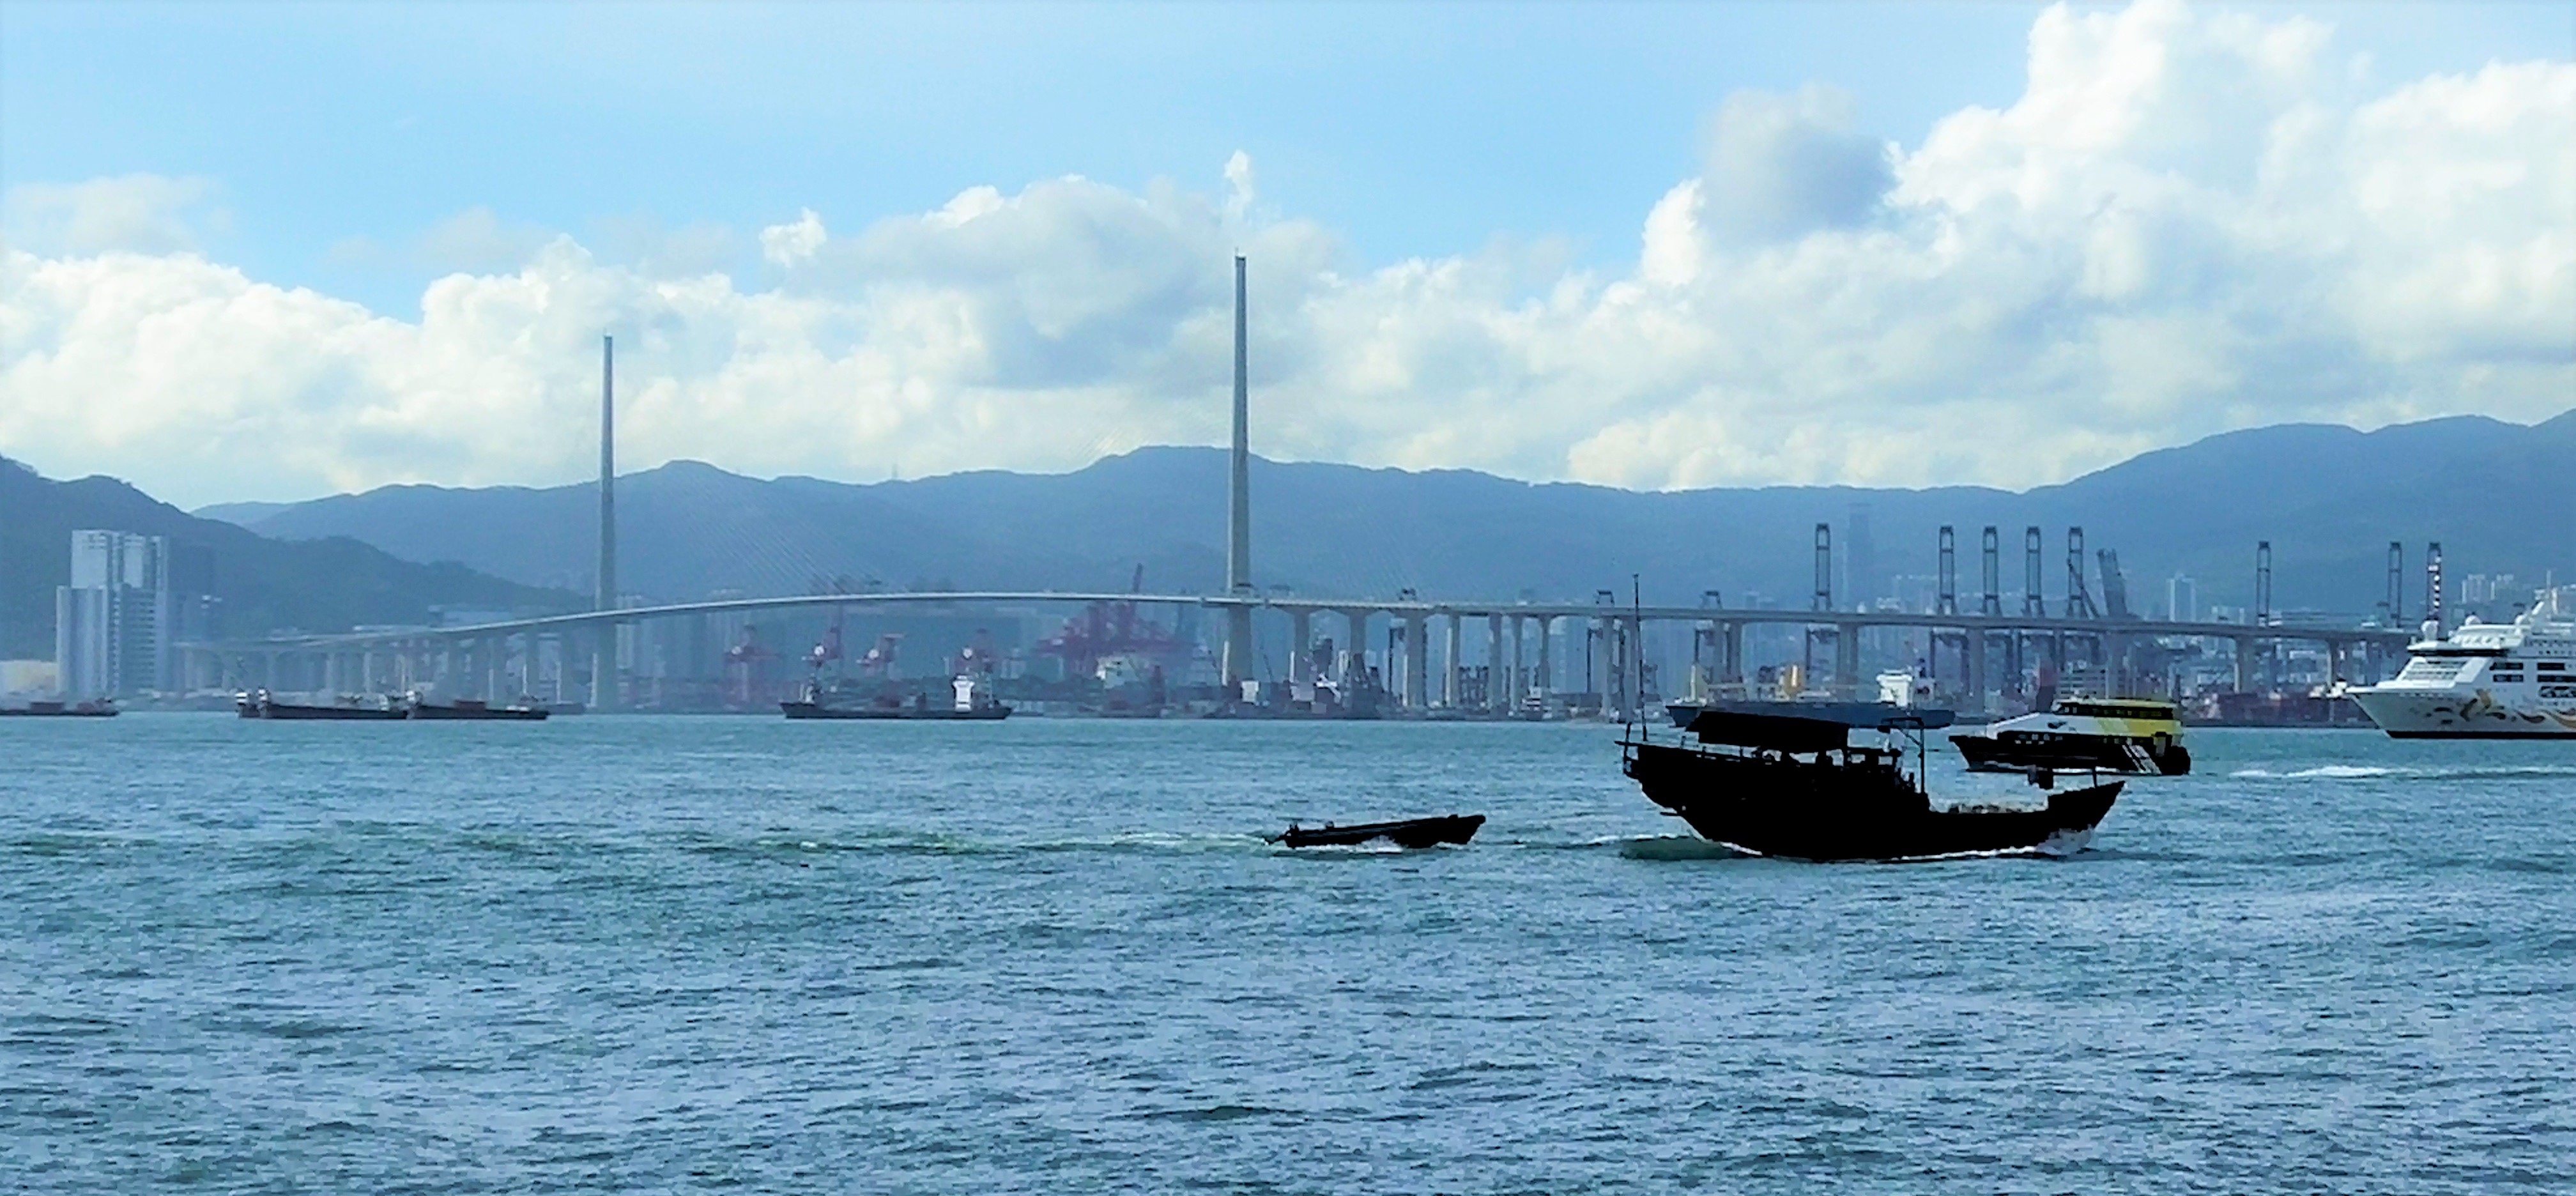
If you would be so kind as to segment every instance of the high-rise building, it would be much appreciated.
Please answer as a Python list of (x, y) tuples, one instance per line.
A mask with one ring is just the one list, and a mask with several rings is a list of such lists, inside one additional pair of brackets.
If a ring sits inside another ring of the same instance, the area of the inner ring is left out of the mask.
[(2183, 622), (2197, 621), (2198, 617), (2196, 582), (2189, 575), (2178, 573), (2169, 578), (2166, 584), (2166, 615), (2169, 620)]
[(57, 589), (56, 660), (59, 684), (67, 697), (93, 697), (178, 688), (175, 643), (210, 636), (213, 630), (213, 563), (210, 551), (189, 546), (174, 553), (167, 538), (108, 530), (85, 529), (71, 533), (70, 585)]
[(1872, 609), (1882, 592), (1883, 580), (1879, 573), (1870, 523), (1870, 509), (1867, 503), (1852, 505), (1846, 529), (1848, 546), (1845, 562), (1845, 604), (1847, 609), (1863, 611)]

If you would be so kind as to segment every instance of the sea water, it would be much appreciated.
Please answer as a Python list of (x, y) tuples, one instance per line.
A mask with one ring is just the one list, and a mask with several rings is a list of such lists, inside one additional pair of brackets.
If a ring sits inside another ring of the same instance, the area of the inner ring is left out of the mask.
[[(2071, 858), (1825, 866), (1736, 858), (1698, 843), (1620, 778), (1614, 727), (1015, 720), (999, 724), (795, 723), (763, 718), (586, 716), (533, 724), (303, 724), (137, 713), (111, 720), (0, 720), (0, 1189), (51, 1192), (869, 1191), (960, 1192), (2210, 1191), (2567, 1192), (2576, 1141), (2576, 752), (2567, 744), (2392, 741), (2368, 732), (2194, 731), (2194, 776), (2133, 782), (2087, 851)], [(1452, 812), (1490, 817), (1468, 848), (1291, 852), (1263, 842), (1288, 824)], [(1935, 790), (1984, 793), (1994, 785), (1935, 755)]]

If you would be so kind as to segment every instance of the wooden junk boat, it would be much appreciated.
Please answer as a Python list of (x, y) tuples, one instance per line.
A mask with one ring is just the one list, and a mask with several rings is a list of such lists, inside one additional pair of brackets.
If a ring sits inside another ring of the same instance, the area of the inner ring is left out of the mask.
[(1308, 828), (1293, 824), (1281, 835), (1270, 840), (1292, 848), (1324, 846), (1357, 846), (1381, 839), (1411, 850), (1443, 844), (1466, 844), (1486, 820), (1483, 815), (1451, 815), (1406, 820), (1336, 826), (1330, 823), (1320, 828)]
[[(2068, 854), (2083, 848), (2122, 790), (2119, 780), (2054, 791), (2053, 773), (2033, 773), (2032, 783), (2049, 792), (2044, 808), (1935, 807), (1924, 785), (1924, 732), (1951, 723), (1951, 712), (1884, 704), (1783, 702), (1719, 702), (1698, 707), (1677, 742), (1656, 742), (1641, 725), (1623, 735), (1623, 768), (1648, 797), (1706, 839), (1748, 854), (1817, 861), (1906, 860), (1997, 854)], [(1884, 737), (1876, 747), (1851, 744), (1855, 730)]]

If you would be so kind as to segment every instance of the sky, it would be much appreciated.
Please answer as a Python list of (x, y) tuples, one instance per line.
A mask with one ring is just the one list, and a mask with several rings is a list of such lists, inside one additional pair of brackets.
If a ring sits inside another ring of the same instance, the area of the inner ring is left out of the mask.
[(1264, 455), (1653, 488), (1791, 483), (2040, 485), (2221, 430), (2298, 420), (2361, 426), (2471, 412), (2527, 423), (2576, 407), (2576, 4), (1233, 5), (74, 4), (0, 0), (0, 451), (56, 476), (112, 473), (179, 504), (297, 499), (391, 483), (556, 484), (595, 470), (599, 336), (617, 336), (622, 468), (692, 457), (742, 472), (869, 480), (983, 468), (1062, 470), (1145, 444), (1225, 441), (1234, 252), (1250, 258), (1255, 449)]

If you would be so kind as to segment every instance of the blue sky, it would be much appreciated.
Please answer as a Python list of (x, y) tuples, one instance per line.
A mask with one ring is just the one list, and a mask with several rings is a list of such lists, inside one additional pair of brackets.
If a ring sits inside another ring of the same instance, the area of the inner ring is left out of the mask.
[[(0, 180), (61, 182), (137, 173), (210, 179), (227, 224), (206, 247), (261, 277), (357, 297), (395, 313), (414, 306), (432, 267), (347, 252), (352, 238), (399, 246), (460, 211), (488, 207), (500, 220), (584, 234), (614, 255), (622, 233), (709, 224), (754, 229), (812, 207), (834, 222), (933, 209), (964, 188), (1078, 174), (1134, 190), (1159, 177), (1212, 186), (1227, 155), (1243, 149), (1259, 164), (1264, 201), (1337, 230), (1359, 265), (1466, 252), (1494, 238), (1560, 239), (1587, 261), (1632, 254), (1642, 213), (1671, 180), (1695, 169), (1706, 118), (1730, 92), (1829, 83), (1852, 94), (1861, 130), (1910, 144), (1962, 105), (2007, 105), (2019, 91), (2033, 6), (2017, 4), (1405, 5), (1358, 4), (1204, 5), (80, 4), (8, 0), (0, 15)], [(2249, 12), (2317, 14), (2391, 78), (2473, 70), (2495, 57), (2570, 56), (2576, 4), (2256, 5)]]
[[(1221, 440), (1227, 254), (1253, 251), (1268, 453), (1652, 486), (1808, 481), (2041, 483), (2214, 430), (2298, 418), (2366, 424), (2468, 411), (2529, 420), (2576, 391), (2576, 267), (2561, 267), (2576, 224), (2562, 97), (2576, 74), (2576, 4), (2199, 4), (1222, 5), (72, 4), (0, 0), (0, 187), (10, 205), (0, 353), (0, 449), (56, 473), (117, 472), (192, 501), (289, 497), (391, 481), (542, 482), (580, 475), (581, 343), (620, 330), (637, 401), (630, 461), (698, 455), (741, 470), (865, 478), (975, 467), (1066, 468), (1134, 444)], [(485, 432), (446, 428), (462, 402)]]

